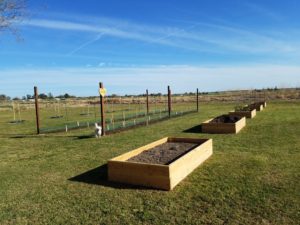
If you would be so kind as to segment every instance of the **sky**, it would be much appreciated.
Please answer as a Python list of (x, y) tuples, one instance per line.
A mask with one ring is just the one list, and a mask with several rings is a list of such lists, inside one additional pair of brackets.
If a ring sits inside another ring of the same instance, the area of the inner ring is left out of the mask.
[(197, 87), (201, 91), (213, 91), (278, 87), (300, 87), (300, 0), (294, 0), (180, 0), (149, 0), (111, 0), (107, 1), (99, 0), (72, 1), (66, 0), (27, 0), (27, 17), (14, 25), (19, 31), (21, 41), (8, 32), (0, 32), (0, 92), (12, 97), (32, 94), (34, 86), (38, 86), (40, 93), (52, 93), (56, 95), (68, 93), (80, 96), (98, 95), (98, 82), (103, 82), (109, 94), (141, 94), (148, 88), (150, 93), (167, 92), (167, 84), (177, 93), (194, 91)]

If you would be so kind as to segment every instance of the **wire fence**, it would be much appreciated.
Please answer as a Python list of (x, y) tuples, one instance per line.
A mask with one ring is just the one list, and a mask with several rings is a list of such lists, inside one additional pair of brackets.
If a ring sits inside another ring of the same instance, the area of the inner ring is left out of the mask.
[[(181, 95), (171, 95), (171, 105), (172, 107), (169, 111), (168, 95), (164, 95), (157, 93), (148, 95), (144, 94), (127, 96), (108, 96), (104, 98), (104, 111), (105, 125), (104, 129), (108, 132), (114, 132), (122, 129), (126, 129), (140, 125), (145, 125), (172, 117), (183, 115), (197, 110), (196, 93), (191, 94), (187, 96)], [(99, 98), (95, 98), (76, 100), (65, 99), (39, 100), (39, 105), (40, 133), (47, 133), (65, 131), (67, 132), (73, 129), (93, 127), (95, 123), (101, 124), (101, 108)]]
[[(184, 94), (171, 94), (171, 107), (169, 115), (168, 95), (159, 93), (150, 93), (148, 96), (148, 108), (147, 105), (147, 98), (146, 94), (127, 96), (108, 96), (104, 97), (105, 129), (108, 132), (114, 132), (119, 130), (160, 121), (172, 117), (184, 115), (197, 110), (197, 97), (196, 92), (187, 92)], [(99, 97), (90, 97), (86, 98), (68, 98), (38, 99), (39, 107), (40, 133), (63, 132), (81, 128), (94, 128), (94, 123), (101, 123), (100, 102)], [(252, 90), (219, 92), (211, 93), (199, 93), (200, 111), (201, 109), (201, 104), (205, 104), (215, 102), (234, 103), (238, 105), (244, 105), (259, 101), (282, 100), (300, 100), (300, 89), (280, 89), (278, 90)], [(0, 123), (6, 123), (20, 125), (26, 122), (35, 126), (35, 103), (33, 98), (28, 100), (0, 101)]]

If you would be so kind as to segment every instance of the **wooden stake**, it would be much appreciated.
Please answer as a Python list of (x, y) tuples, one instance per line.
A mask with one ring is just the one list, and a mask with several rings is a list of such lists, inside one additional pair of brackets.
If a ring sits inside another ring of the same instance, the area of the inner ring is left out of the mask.
[(197, 107), (197, 112), (199, 112), (199, 91), (197, 87), (196, 98), (197, 103), (196, 101)]
[(149, 101), (148, 88), (146, 91), (146, 102), (147, 112), (147, 116), (149, 113)]
[(168, 109), (169, 117), (171, 117), (171, 90), (169, 85), (168, 87)]
[(15, 107), (13, 102), (12, 104), (13, 110), (13, 114), (14, 120), (12, 121), (16, 121)]
[(21, 119), (20, 106), (18, 102), (18, 110), (19, 122), (21, 122)]
[[(100, 95), (100, 101), (101, 117), (101, 123), (102, 131), (101, 136), (105, 136), (105, 118), (104, 103), (104, 96)], [(102, 81), (101, 83), (100, 81), (99, 86), (100, 88), (104, 88)]]
[(35, 85), (34, 89), (35, 103), (36, 119), (36, 124), (37, 134), (40, 134), (40, 124), (39, 113), (39, 109), (38, 94), (38, 89)]

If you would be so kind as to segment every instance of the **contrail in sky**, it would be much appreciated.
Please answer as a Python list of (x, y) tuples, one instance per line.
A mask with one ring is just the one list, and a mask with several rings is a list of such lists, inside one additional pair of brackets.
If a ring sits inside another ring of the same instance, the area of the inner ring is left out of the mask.
[(89, 41), (84, 43), (67, 54), (67, 56), (71, 56), (72, 55), (81, 49), (91, 44), (92, 43), (93, 43), (99, 40), (104, 34), (104, 32), (99, 34), (98, 33), (97, 37)]

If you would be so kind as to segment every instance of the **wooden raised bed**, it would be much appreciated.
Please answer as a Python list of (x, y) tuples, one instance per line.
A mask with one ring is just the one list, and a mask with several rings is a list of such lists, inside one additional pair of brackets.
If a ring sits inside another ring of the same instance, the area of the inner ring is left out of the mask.
[[(246, 126), (246, 118), (244, 117), (238, 117), (238, 119), (236, 122), (224, 123), (217, 123), (212, 121), (217, 118), (210, 119), (206, 121), (201, 124), (203, 133), (212, 133), (216, 134), (229, 133), (238, 133), (242, 128)], [(231, 116), (229, 114), (228, 116), (231, 117)], [(232, 117), (236, 117), (237, 116), (232, 116)], [(222, 116), (226, 116), (228, 115), (224, 115)]]
[(263, 105), (264, 108), (266, 108), (267, 104), (265, 101), (261, 101), (263, 102), (258, 102)]
[(258, 102), (256, 103), (250, 104), (249, 107), (253, 108), (251, 109), (256, 109), (256, 111), (261, 111), (265, 108), (264, 107), (263, 103)]
[(230, 110), (229, 115), (233, 116), (237, 116), (242, 117), (250, 118), (250, 119), (255, 117), (256, 115), (256, 109), (251, 109), (253, 110), (245, 111), (231, 111)]
[[(172, 190), (175, 186), (208, 158), (212, 155), (213, 152), (212, 139), (177, 138), (167, 137), (126, 153), (114, 158), (108, 161), (108, 177), (109, 181), (145, 186), (165, 190)], [(176, 158), (170, 164), (156, 164), (126, 161), (134, 157), (135, 157), (142, 153), (166, 143), (168, 142), (177, 143), (195, 143), (197, 146)]]

